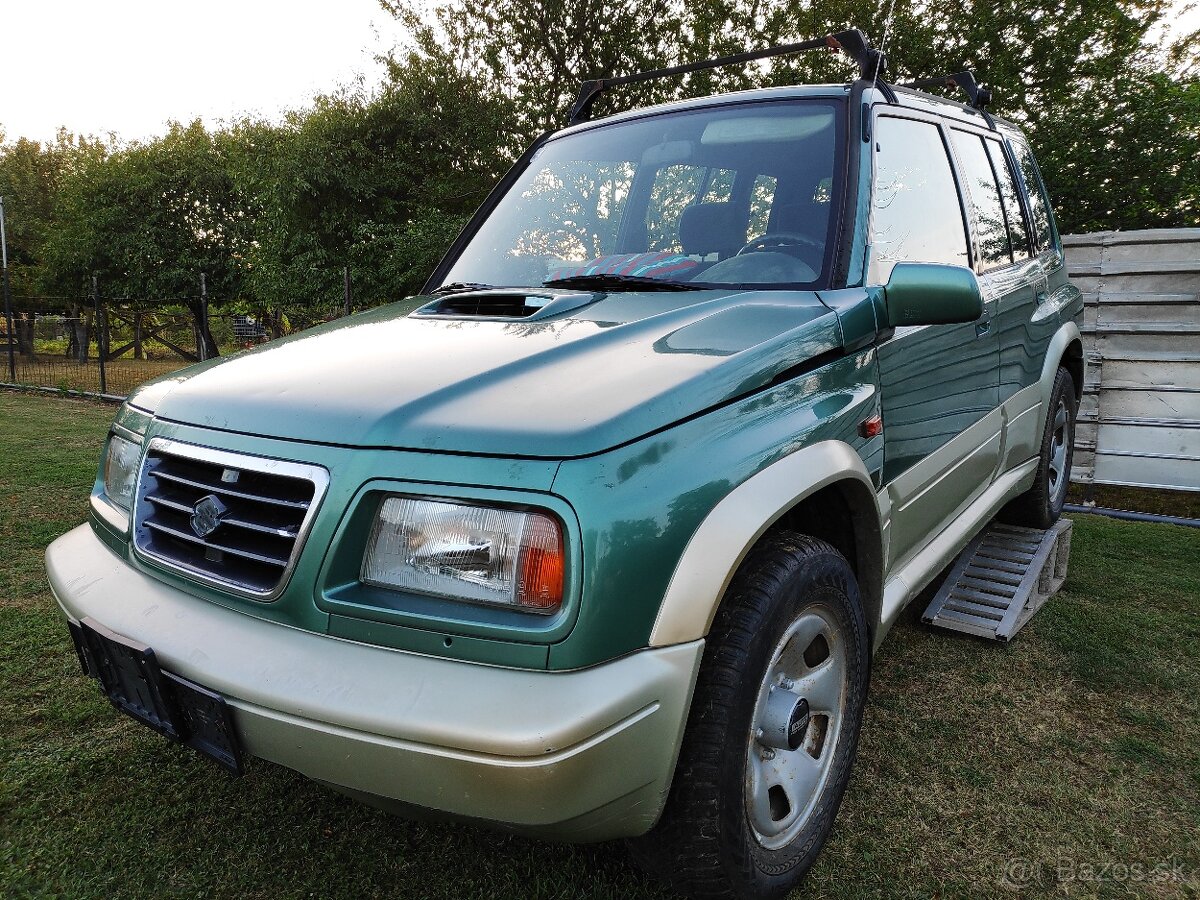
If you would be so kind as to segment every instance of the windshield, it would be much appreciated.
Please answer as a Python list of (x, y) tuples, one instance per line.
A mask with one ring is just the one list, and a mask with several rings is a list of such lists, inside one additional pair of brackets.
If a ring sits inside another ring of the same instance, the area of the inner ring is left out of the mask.
[(551, 140), (540, 148), (434, 288), (462, 284), (528, 288), (552, 283), (583, 286), (590, 282), (645, 284), (647, 279), (696, 287), (821, 287), (828, 278), (835, 206), (840, 196), (843, 102), (826, 99), (753, 103), (666, 114), (590, 129)]

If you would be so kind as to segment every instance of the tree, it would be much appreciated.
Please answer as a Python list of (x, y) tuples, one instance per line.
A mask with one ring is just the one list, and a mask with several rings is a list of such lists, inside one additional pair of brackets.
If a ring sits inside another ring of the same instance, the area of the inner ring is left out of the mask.
[(375, 304), (417, 290), (454, 234), (505, 169), (505, 154), (492, 138), (502, 126), (501, 105), (443, 57), (410, 56), (391, 60), (391, 82), (377, 92), (352, 91), (317, 98), (312, 109), (289, 115), (282, 126), (244, 122), (232, 134), (236, 149), (233, 170), (242, 195), (251, 198), (255, 237), (248, 254), (248, 293), (269, 305), (340, 301), (343, 266), (353, 271), (355, 300)]
[[(581, 79), (679, 63), (804, 39), (857, 25), (885, 46), (895, 81), (970, 68), (995, 89), (995, 112), (1013, 119), (1029, 133), (1057, 207), (1062, 231), (1107, 227), (1155, 227), (1195, 223), (1200, 188), (1198, 82), (1200, 43), (1194, 33), (1165, 48), (1156, 36), (1173, 8), (1170, 0), (1081, 0), (1065, 7), (1059, 0), (895, 0), (894, 6), (847, 0), (800, 6), (780, 0), (668, 0), (652, 6), (619, 0), (609, 4), (560, 0), (444, 0), (428, 14), (413, 0), (380, 0), (410, 32), (407, 51), (417, 57), (448, 56), (502, 94), (511, 114), (509, 154), (547, 128), (561, 125)], [(847, 80), (855, 76), (847, 60), (830, 54), (808, 53), (762, 64), (705, 72), (612, 92), (606, 109), (761, 85)]]
[(42, 288), (40, 265), (45, 244), (53, 229), (55, 202), (62, 181), (82, 157), (97, 151), (99, 142), (60, 131), (53, 143), (44, 143), (21, 138), (6, 144), (0, 131), (0, 196), (5, 198), (7, 238), (12, 289), (16, 296), (30, 295)]
[(100, 277), (108, 296), (161, 299), (191, 297), (199, 293), (199, 276), (205, 272), (210, 293), (218, 297), (232, 297), (238, 292), (247, 242), (246, 208), (226, 168), (230, 140), (222, 133), (210, 134), (198, 120), (187, 126), (173, 124), (165, 136), (154, 141), (115, 147), (80, 158), (64, 179), (56, 199), (53, 229), (44, 251), (46, 285), (69, 296), (77, 295), (94, 273)]

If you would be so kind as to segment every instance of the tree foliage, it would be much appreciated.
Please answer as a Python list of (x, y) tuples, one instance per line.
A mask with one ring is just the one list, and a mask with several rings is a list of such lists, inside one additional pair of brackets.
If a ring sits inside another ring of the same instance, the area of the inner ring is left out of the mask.
[(104, 152), (99, 142), (80, 138), (61, 130), (54, 142), (43, 143), (21, 138), (6, 144), (0, 131), (0, 196), (5, 199), (6, 232), (12, 289), (15, 293), (29, 295), (39, 290), (47, 244), (53, 233), (56, 207), (62, 186), (86, 160)]
[[(345, 268), (351, 270), (356, 306), (383, 302), (417, 290), (462, 225), (517, 154), (540, 133), (563, 125), (581, 79), (690, 61), (798, 40), (857, 25), (885, 44), (895, 82), (969, 67), (994, 89), (994, 111), (1019, 123), (1031, 137), (1064, 231), (1194, 225), (1200, 210), (1200, 42), (1196, 33), (1162, 46), (1165, 20), (1181, 11), (1168, 0), (893, 0), (839, 0), (801, 5), (778, 0), (490, 0), (380, 0), (407, 35), (389, 56), (384, 84), (325, 95), (276, 122), (246, 120), (212, 131), (195, 121), (142, 144), (78, 138), (64, 131), (51, 144), (0, 137), (0, 194), (6, 198), (13, 291), (82, 297), (95, 273), (106, 296), (195, 297), (203, 271), (212, 298), (279, 307), (340, 305)], [(833, 53), (809, 53), (613, 90), (604, 96), (596, 113), (714, 92), (806, 81), (843, 82), (855, 76), (852, 63)]]
[(367, 303), (395, 299), (401, 290), (417, 290), (445, 247), (430, 244), (458, 228), (504, 170), (505, 155), (492, 138), (503, 125), (499, 108), (468, 79), (439, 60), (415, 57), (392, 63), (393, 82), (374, 94), (354, 92), (318, 98), (312, 109), (288, 116), (282, 128), (264, 123), (244, 123), (234, 130), (236, 180), (243, 194), (252, 199), (256, 238), (247, 260), (249, 288), (256, 297), (276, 304), (307, 296), (338, 297), (344, 267), (350, 267), (355, 279), (354, 295)]
[(204, 272), (211, 292), (223, 297), (236, 293), (250, 224), (228, 168), (229, 138), (221, 132), (211, 134), (197, 121), (188, 126), (172, 125), (165, 136), (149, 143), (110, 147), (78, 158), (57, 192), (53, 224), (43, 251), (46, 268), (43, 278), (45, 289), (77, 297), (93, 274), (100, 278), (109, 297), (188, 297), (199, 293), (199, 275)]
[[(843, 0), (801, 6), (781, 0), (665, 0), (659, 4), (575, 2), (560, 0), (445, 0), (426, 16), (417, 0), (380, 0), (413, 33), (408, 48), (416, 54), (449, 54), (497, 88), (511, 108), (517, 144), (527, 143), (541, 131), (562, 123), (581, 79), (691, 61), (800, 40), (857, 25), (886, 47), (893, 80), (916, 79), (969, 67), (995, 89), (994, 111), (1019, 123), (1031, 136), (1064, 230), (1171, 226), (1195, 223), (1200, 190), (1199, 42), (1193, 33), (1166, 47), (1160, 44), (1165, 18), (1180, 11), (1168, 0), (1016, 0), (897, 0), (890, 4)], [(853, 65), (833, 54), (807, 53), (762, 64), (704, 72), (611, 92), (606, 109), (749, 87), (852, 79)]]

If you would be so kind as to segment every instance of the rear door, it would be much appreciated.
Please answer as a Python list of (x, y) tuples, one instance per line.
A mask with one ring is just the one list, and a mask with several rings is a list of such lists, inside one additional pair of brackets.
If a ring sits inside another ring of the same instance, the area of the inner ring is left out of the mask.
[(951, 129), (951, 142), (970, 203), (976, 250), (976, 270), (985, 299), (994, 305), (991, 327), (995, 334), (999, 352), (999, 397), (1003, 421), (1002, 472), (1033, 456), (1039, 400), (1028, 395), (1013, 397), (1023, 387), (1039, 379), (1042, 357), (1029, 352), (1038, 294), (1044, 288), (1043, 268), (1031, 252), (1030, 236), (1019, 191), (998, 134), (956, 127)]
[(1055, 286), (1066, 286), (1066, 271), (1041, 181), (1028, 146), (1010, 138), (1006, 147), (997, 141), (990, 144), (997, 172), (1014, 198), (1006, 202), (1013, 234), (1017, 273), (1029, 289), (1000, 298), (996, 321), (1000, 343), (1000, 396), (1009, 425), (1004, 454), (1007, 469), (1037, 455), (1043, 415), (1040, 379), (1048, 345), (1060, 323), (1053, 297)]
[[(998, 461), (1001, 429), (998, 413), (998, 344), (990, 323), (996, 307), (994, 298), (987, 301), (980, 321), (965, 324), (898, 327), (879, 347), (885, 461), (883, 479), (891, 507), (889, 561), (895, 566), (920, 549), (990, 484)], [(874, 181), (872, 203), (870, 284), (885, 284), (896, 262), (911, 261), (973, 266), (973, 259), (963, 198), (947, 144), (948, 134), (935, 119), (881, 114), (874, 129)]]

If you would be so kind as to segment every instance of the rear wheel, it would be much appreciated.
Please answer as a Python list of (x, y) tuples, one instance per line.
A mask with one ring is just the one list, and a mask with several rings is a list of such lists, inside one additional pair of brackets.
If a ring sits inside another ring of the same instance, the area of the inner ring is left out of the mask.
[(803, 535), (783, 532), (764, 540), (742, 564), (710, 632), (672, 788), (662, 818), (651, 833), (633, 843), (634, 854), (644, 866), (689, 896), (716, 898), (784, 896), (811, 866), (830, 832), (854, 759), (869, 675), (870, 640), (855, 578), (846, 560), (831, 545)]
[(999, 514), (1000, 519), (1010, 524), (1047, 530), (1060, 516), (1065, 503), (1073, 457), (1074, 431), (1076, 416), (1076, 405), (1074, 379), (1065, 368), (1058, 368), (1049, 406), (1034, 484), (1029, 490), (1009, 503)]

